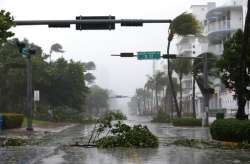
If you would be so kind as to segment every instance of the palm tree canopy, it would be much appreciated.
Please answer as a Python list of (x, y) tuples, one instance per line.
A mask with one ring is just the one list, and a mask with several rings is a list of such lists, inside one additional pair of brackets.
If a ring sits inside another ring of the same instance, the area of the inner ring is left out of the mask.
[(185, 13), (183, 13), (175, 18), (172, 23), (171, 22), (170, 29), (171, 33), (176, 34), (181, 36), (190, 35), (195, 35), (200, 34), (201, 29), (200, 24), (191, 13), (183, 12)]
[(192, 66), (191, 60), (185, 59), (175, 59), (177, 60), (173, 60), (173, 65), (172, 63), (173, 68), (177, 74), (182, 75), (184, 74), (185, 75), (189, 74), (191, 72)]
[(55, 52), (64, 53), (65, 51), (63, 49), (62, 45), (58, 44), (60, 43), (56, 43), (52, 45), (50, 49), (50, 53)]

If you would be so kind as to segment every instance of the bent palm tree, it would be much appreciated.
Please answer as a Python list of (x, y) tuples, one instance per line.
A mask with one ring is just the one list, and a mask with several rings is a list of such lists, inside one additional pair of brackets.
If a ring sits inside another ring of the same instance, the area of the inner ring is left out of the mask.
[(62, 45), (58, 44), (60, 43), (56, 43), (52, 45), (50, 49), (50, 64), (51, 62), (51, 58), (52, 52), (64, 53), (65, 51), (63, 49)]
[[(194, 17), (192, 14), (188, 13), (185, 12), (177, 17), (173, 20), (169, 27), (169, 32), (168, 41), (167, 54), (169, 55), (170, 46), (171, 42), (172, 41), (175, 34), (182, 36), (189, 35), (196, 35), (200, 33), (200, 27), (199, 23)], [(179, 109), (177, 100), (176, 95), (176, 91), (174, 87), (172, 76), (172, 70), (170, 60), (168, 57), (168, 73), (171, 90), (173, 96), (175, 108), (176, 108), (177, 116), (177, 117), (181, 117), (181, 113)]]

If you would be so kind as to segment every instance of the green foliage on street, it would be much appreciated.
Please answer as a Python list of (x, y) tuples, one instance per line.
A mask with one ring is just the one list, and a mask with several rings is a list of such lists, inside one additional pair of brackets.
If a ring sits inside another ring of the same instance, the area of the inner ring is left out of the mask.
[(246, 120), (228, 119), (221, 119), (213, 122), (213, 123), (210, 127), (210, 131), (213, 139), (217, 140), (226, 141), (245, 142), (246, 142), (250, 143), (250, 121)]
[(14, 33), (9, 31), (9, 29), (15, 25), (14, 20), (14, 19), (9, 12), (4, 11), (6, 10), (1, 10), (0, 13), (0, 46), (7, 41), (8, 38), (14, 36)]
[[(222, 75), (222, 81), (228, 89), (234, 91), (235, 95), (235, 96), (238, 100), (238, 110), (237, 115), (239, 116), (238, 118), (244, 119), (245, 115), (245, 110), (244, 112), (245, 105), (247, 100), (250, 100), (250, 92), (245, 88), (250, 85), (249, 84), (250, 82), (250, 78), (249, 74), (244, 71), (246, 71), (245, 69), (249, 70), (250, 66), (250, 58), (248, 54), (245, 61), (244, 61), (246, 65), (242, 64), (242, 56), (241, 58), (242, 53), (243, 37), (243, 32), (242, 30), (238, 30), (231, 38), (227, 39), (224, 43), (224, 52), (221, 59), (219, 60), (218, 65), (219, 68)], [(248, 51), (250, 46), (250, 44), (249, 43), (248, 46)], [(244, 80), (242, 80), (242, 76), (244, 76)]]
[(154, 118), (153, 116), (153, 120), (150, 122), (161, 123), (170, 123), (170, 117), (167, 113), (163, 112), (161, 112), (157, 113), (157, 114)]
[(175, 118), (177, 119), (173, 119), (173, 125), (176, 126), (202, 126), (202, 121), (201, 119), (189, 118)]
[(22, 125), (24, 119), (24, 115), (23, 114), (11, 113), (2, 113), (3, 119), (3, 129), (7, 129), (20, 128)]
[(114, 125), (111, 129), (112, 136), (107, 136), (100, 139), (96, 141), (96, 143), (97, 147), (102, 148), (122, 147), (132, 147), (130, 146), (143, 148), (148, 147), (157, 147), (159, 143), (158, 138), (151, 133), (147, 127), (148, 126), (137, 125), (133, 125), (135, 126), (131, 127), (118, 121), (118, 123)]

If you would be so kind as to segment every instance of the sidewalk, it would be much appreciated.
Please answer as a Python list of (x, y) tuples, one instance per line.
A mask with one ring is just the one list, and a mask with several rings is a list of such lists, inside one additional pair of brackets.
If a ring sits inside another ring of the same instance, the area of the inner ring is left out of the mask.
[(77, 124), (63, 123), (58, 123), (50, 122), (46, 125), (33, 125), (33, 131), (27, 131), (26, 128), (8, 129), (0, 131), (0, 137), (2, 137), (13, 138), (11, 137), (18, 138), (27, 139), (32, 137), (33, 138), (41, 138), (45, 136), (46, 134), (51, 133), (58, 133), (68, 128), (75, 126)]

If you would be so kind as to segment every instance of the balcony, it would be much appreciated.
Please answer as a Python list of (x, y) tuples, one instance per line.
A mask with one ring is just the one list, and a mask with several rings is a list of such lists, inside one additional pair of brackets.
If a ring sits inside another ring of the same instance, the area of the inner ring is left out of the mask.
[(214, 44), (218, 44), (220, 43), (228, 36), (233, 32), (240, 28), (242, 28), (242, 21), (239, 19), (242, 19), (242, 6), (232, 5), (234, 6), (225, 6), (219, 7), (209, 10), (206, 16), (207, 17), (205, 31), (207, 35), (210, 42), (210, 43)]
[(208, 38), (211, 43), (216, 44), (221, 43), (222, 39), (223, 40), (233, 32), (237, 30), (239, 28), (231, 28), (231, 27), (230, 23), (231, 24), (230, 20), (219, 20), (221, 21), (217, 21), (208, 23), (207, 28), (207, 34)]

